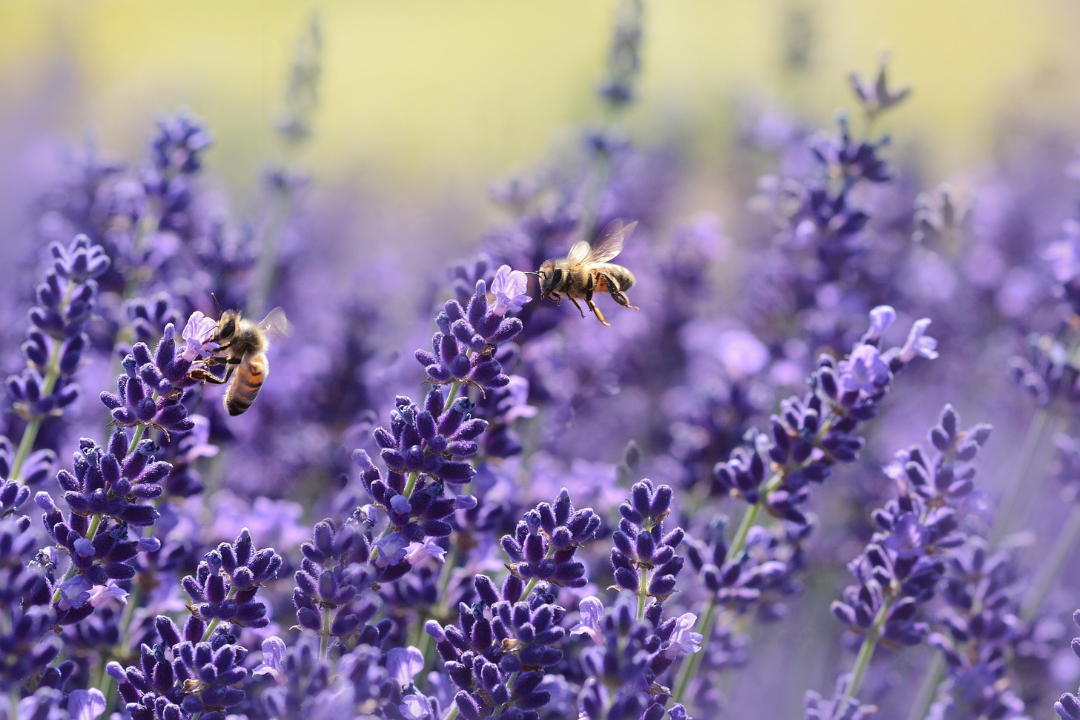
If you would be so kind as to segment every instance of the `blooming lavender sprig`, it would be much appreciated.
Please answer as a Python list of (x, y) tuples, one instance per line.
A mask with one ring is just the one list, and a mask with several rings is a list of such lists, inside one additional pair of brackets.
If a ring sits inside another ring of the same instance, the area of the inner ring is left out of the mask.
[[(663, 621), (661, 603), (650, 603), (643, 618), (635, 618), (631, 605), (620, 601), (608, 612), (600, 600), (592, 596), (582, 599), (579, 607), (580, 622), (571, 629), (571, 635), (586, 635), (594, 642), (581, 652), (581, 662), (587, 677), (579, 697), (579, 711), (582, 717), (592, 720), (611, 720), (634, 717), (662, 718), (669, 691), (657, 682), (680, 654), (701, 652), (702, 635), (692, 631), (697, 618), (692, 612)], [(671, 712), (673, 718), (686, 716), (682, 706), (676, 703)]]
[[(1064, 693), (1055, 704), (1055, 710), (1062, 720), (1080, 720), (1080, 694)], [(1071, 644), (1071, 648), (1074, 654), (1080, 657), (1080, 638), (1074, 638)], [(1073, 614), (1073, 621), (1080, 628), (1080, 610), (1076, 610)]]
[[(502, 371), (502, 366), (492, 355), (499, 346), (511, 340), (521, 332), (523, 327), (520, 319), (503, 317), (514, 306), (511, 300), (497, 299), (494, 306), (488, 306), (486, 281), (481, 280), (476, 283), (475, 291), (464, 310), (457, 300), (449, 300), (436, 318), (439, 331), (432, 338), (433, 353), (418, 349), (415, 357), (424, 366), (430, 381), (435, 384), (464, 383), (484, 390), (504, 387), (510, 380)], [(511, 281), (512, 272), (507, 278), (507, 284)], [(504, 289), (501, 294), (511, 297)]]
[(282, 557), (271, 548), (256, 549), (248, 529), (244, 528), (234, 543), (222, 543), (200, 562), (195, 575), (184, 577), (182, 583), (184, 589), (193, 601), (190, 607), (193, 616), (210, 624), (203, 634), (208, 636), (221, 621), (226, 621), (238, 627), (261, 628), (269, 624), (266, 605), (256, 599), (261, 586), (276, 577), (283, 563)]
[(203, 154), (213, 141), (201, 121), (187, 112), (181, 111), (174, 115), (159, 118), (156, 122), (157, 129), (149, 144), (150, 165), (142, 170), (140, 177), (156, 231), (169, 231), (184, 239), (189, 239), (195, 229), (190, 210), (193, 202), (192, 181), (201, 168)]
[[(803, 507), (809, 501), (809, 484), (825, 482), (836, 464), (855, 462), (865, 442), (856, 434), (859, 426), (877, 415), (880, 404), (891, 388), (896, 375), (917, 357), (937, 358), (936, 341), (925, 334), (930, 320), (916, 320), (903, 347), (880, 351), (881, 337), (897, 318), (894, 309), (881, 305), (870, 312), (870, 328), (846, 359), (838, 361), (823, 355), (808, 382), (811, 390), (802, 398), (794, 396), (782, 402), (780, 414), (770, 417), (770, 432), (748, 432), (746, 445), (733, 451), (731, 459), (714, 467), (714, 478), (719, 488), (750, 505), (721, 557), (722, 536), (716, 535), (712, 563), (703, 561), (709, 554), (699, 547), (691, 557), (711, 595), (701, 621), (706, 639), (711, 637), (718, 607), (730, 604), (743, 613), (750, 609), (765, 589), (782, 587), (793, 570), (798, 569), (801, 552), (774, 547), (763, 553), (748, 553), (748, 542), (762, 509), (791, 527), (782, 531), (793, 546), (808, 535), (811, 525)], [(682, 667), (674, 697), (681, 700), (700, 661), (696, 656)], [(793, 561), (784, 568), (778, 563)]]
[[(36, 291), (37, 304), (28, 313), (30, 325), (22, 351), (28, 366), (22, 372), (7, 379), (7, 389), (15, 411), (28, 422), (7, 477), (25, 480), (31, 478), (39, 481), (45, 479), (40, 469), (52, 456), (41, 453), (31, 454), (42, 421), (46, 417), (59, 414), (78, 397), (78, 386), (71, 380), (90, 341), (83, 330), (95, 304), (97, 289), (96, 279), (109, 268), (110, 260), (101, 247), (92, 244), (85, 235), (79, 235), (66, 248), (56, 242), (49, 246), (53, 263)], [(32, 467), (33, 473), (24, 472)]]
[(124, 310), (135, 341), (148, 344), (153, 340), (161, 335), (164, 329), (169, 325), (177, 326), (183, 322), (182, 317), (177, 309), (173, 305), (173, 301), (168, 293), (162, 292), (156, 294), (151, 298), (136, 298), (126, 303)]
[(455, 707), (468, 720), (492, 717), (507, 720), (539, 720), (535, 710), (548, 702), (550, 694), (538, 689), (543, 678), (543, 669), (557, 663), (562, 657), (562, 651), (555, 648), (566, 632), (558, 625), (565, 613), (564, 609), (552, 603), (546, 585), (534, 586), (536, 591), (525, 597), (523, 584), (513, 575), (509, 575), (499, 592), (485, 576), (475, 576), (476, 589), (481, 600), (473, 609), (463, 604), (459, 606), (459, 624), (443, 626), (433, 620), (428, 622), (425, 629), (436, 641), (436, 647), (446, 666), (446, 672), (459, 690), (455, 697)]
[(524, 519), (518, 523), (513, 536), (506, 535), (501, 538), (501, 546), (513, 563), (508, 567), (512, 575), (528, 582), (526, 591), (530, 590), (540, 581), (567, 587), (582, 587), (587, 584), (584, 564), (575, 558), (578, 548), (594, 536), (601, 525), (601, 519), (590, 509), (574, 510), (568, 490), (563, 488), (553, 504), (541, 503), (525, 514)]
[(175, 338), (175, 327), (170, 324), (165, 327), (162, 337), (152, 356), (147, 345), (141, 342), (135, 344), (122, 363), (124, 374), (118, 377), (116, 393), (102, 392), (100, 398), (112, 416), (112, 423), (120, 427), (140, 429), (139, 436), (148, 426), (160, 430), (168, 437), (173, 433), (187, 433), (195, 427), (182, 400), (182, 391), (198, 382), (189, 376), (194, 361), (212, 351), (216, 346), (211, 339), (214, 322), (197, 311), (191, 317), (181, 335), (186, 345), (179, 348)]
[(50, 585), (52, 569), (42, 562), (35, 562), (40, 544), (28, 517), (14, 514), (25, 502), (28, 496), (28, 489), (13, 481), (0, 482), (0, 501), (3, 512), (0, 518), (0, 695), (19, 689), (30, 678), (42, 673), (60, 652), (60, 640), (48, 630), (55, 624), (55, 615), (50, 607), (51, 595)]
[(921, 644), (929, 632), (929, 624), (916, 619), (920, 607), (933, 599), (946, 570), (945, 559), (968, 538), (959, 527), (973, 492), (971, 465), (990, 432), (989, 426), (979, 425), (966, 431), (959, 431), (959, 416), (947, 405), (929, 435), (934, 451), (927, 453), (917, 446), (897, 454), (897, 463), (904, 472), (891, 467), (889, 474), (897, 484), (898, 496), (872, 514), (877, 530), (861, 555), (847, 565), (859, 584), (847, 587), (831, 608), (833, 615), (850, 629), (864, 637), (852, 674), (837, 711), (844, 712), (848, 700), (855, 696), (878, 643), (893, 648)]
[(444, 625), (432, 619), (425, 624), (425, 631), (436, 640), (436, 648), (446, 664), (446, 671), (459, 690), (455, 698), (455, 710), (468, 720), (492, 717), (508, 720), (538, 720), (537, 709), (549, 702), (550, 692), (540, 689), (545, 669), (559, 662), (564, 654), (556, 648), (566, 633), (559, 625), (566, 610), (553, 602), (552, 586), (582, 587), (586, 584), (584, 564), (574, 558), (577, 549), (599, 529), (600, 520), (591, 509), (575, 510), (567, 490), (563, 489), (554, 504), (541, 503), (519, 523), (514, 536), (503, 536), (502, 547), (513, 562), (500, 590), (486, 575), (476, 575), (473, 584), (480, 601), (472, 607), (460, 604), (458, 625)]
[(117, 682), (120, 695), (126, 702), (126, 710), (133, 720), (184, 720), (195, 717), (205, 720), (224, 720), (227, 709), (240, 704), (246, 697), (245, 691), (235, 687), (248, 677), (249, 671), (242, 665), (249, 651), (235, 642), (237, 638), (222, 627), (203, 636), (198, 623), (188, 622), (182, 632), (167, 616), (158, 616), (155, 621), (155, 628), (160, 641), (152, 647), (144, 644), (140, 648), (139, 665), (124, 668), (118, 662), (109, 662), (107, 673)]
[[(85, 438), (74, 456), (73, 473), (63, 469), (56, 475), (69, 508), (65, 516), (47, 492), (39, 492), (34, 499), (43, 512), (44, 524), (57, 549), (69, 554), (70, 564), (62, 581), (51, 589), (60, 624), (74, 623), (88, 616), (105, 597), (127, 594), (110, 581), (130, 580), (136, 573), (134, 561), (138, 552), (156, 552), (161, 544), (154, 536), (132, 537), (128, 526), (145, 527), (153, 525), (159, 517), (158, 511), (145, 501), (159, 496), (162, 491), (160, 483), (170, 470), (169, 464), (155, 461), (153, 442), (148, 440), (132, 445), (123, 430), (116, 430), (106, 449)], [(108, 595), (102, 597), (96, 587), (101, 587)]]
[(369, 624), (381, 607), (373, 587), (376, 582), (389, 582), (410, 569), (410, 562), (370, 564), (371, 539), (352, 522), (339, 526), (329, 519), (316, 524), (312, 538), (300, 546), (303, 557), (301, 568), (295, 574), (296, 586), (292, 595), (299, 625), (318, 634), (322, 642), (320, 655), (325, 656), (329, 640), (333, 637), (352, 646), (361, 644), (379, 647), (386, 638), (394, 623), (387, 617), (375, 624)]
[(661, 605), (674, 590), (677, 576), (683, 567), (684, 558), (675, 554), (685, 535), (685, 531), (679, 527), (664, 533), (664, 520), (669, 513), (673, 494), (671, 488), (665, 485), (656, 486), (649, 480), (644, 480), (633, 485), (630, 501), (623, 503), (619, 508), (621, 516), (619, 527), (612, 535), (613, 548), (611, 554), (615, 582), (621, 588), (637, 596), (638, 604), (637, 619), (644, 618), (647, 600)]
[(1025, 703), (1015, 692), (1008, 676), (1007, 656), (1017, 637), (1019, 624), (1018, 575), (1008, 552), (991, 553), (986, 542), (973, 536), (948, 558), (946, 578), (940, 594), (948, 606), (934, 622), (942, 629), (929, 635), (928, 644), (938, 649), (944, 658), (947, 672), (946, 682), (939, 688), (938, 699), (930, 708), (927, 720), (949, 720), (970, 717), (989, 717), (1019, 720), (1025, 716)]

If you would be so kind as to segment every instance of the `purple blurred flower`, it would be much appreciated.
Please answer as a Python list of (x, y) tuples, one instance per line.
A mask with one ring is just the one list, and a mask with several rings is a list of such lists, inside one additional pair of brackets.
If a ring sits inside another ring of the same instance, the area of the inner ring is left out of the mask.
[(410, 646), (403, 648), (391, 648), (387, 654), (386, 667), (391, 677), (402, 687), (407, 687), (412, 683), (413, 679), (424, 667), (424, 657), (418, 648)]
[(74, 690), (68, 697), (68, 717), (72, 720), (93, 720), (106, 711), (106, 700), (103, 694), (99, 689), (94, 688), (87, 690)]

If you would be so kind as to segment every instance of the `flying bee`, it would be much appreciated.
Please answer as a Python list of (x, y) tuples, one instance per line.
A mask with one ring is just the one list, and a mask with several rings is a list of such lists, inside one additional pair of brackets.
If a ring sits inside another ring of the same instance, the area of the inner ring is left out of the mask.
[[(269, 372), (266, 351), (269, 343), (289, 334), (290, 326), (283, 310), (279, 307), (274, 309), (259, 323), (244, 319), (238, 311), (232, 310), (223, 312), (218, 322), (213, 339), (219, 346), (212, 356), (200, 362), (201, 366), (193, 369), (189, 374), (193, 378), (216, 384), (230, 383), (224, 397), (224, 405), (230, 415), (239, 415), (248, 409), (255, 400)], [(207, 368), (225, 363), (227, 367), (224, 377), (220, 378), (209, 372)]]
[(584, 313), (577, 299), (584, 299), (588, 306), (603, 325), (611, 327), (592, 299), (595, 292), (608, 292), (619, 305), (631, 309), (639, 309), (630, 304), (624, 292), (635, 284), (634, 274), (625, 267), (608, 262), (620, 253), (624, 242), (637, 225), (636, 221), (629, 224), (617, 219), (609, 222), (592, 247), (585, 241), (578, 241), (571, 248), (567, 257), (559, 259), (550, 259), (544, 262), (537, 273), (540, 283), (541, 299), (553, 299), (561, 306), (561, 295), (568, 297), (575, 305), (584, 319)]

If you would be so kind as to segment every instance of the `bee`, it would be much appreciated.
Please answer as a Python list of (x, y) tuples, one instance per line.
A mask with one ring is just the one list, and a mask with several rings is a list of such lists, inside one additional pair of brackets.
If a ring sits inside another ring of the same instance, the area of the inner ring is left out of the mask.
[(595, 292), (608, 292), (619, 305), (631, 309), (640, 309), (629, 304), (625, 292), (636, 283), (633, 273), (625, 267), (608, 262), (619, 254), (625, 240), (636, 227), (637, 221), (625, 225), (622, 220), (613, 220), (606, 226), (594, 245), (590, 246), (587, 241), (579, 241), (572, 246), (566, 258), (545, 260), (537, 273), (540, 283), (541, 299), (553, 299), (561, 306), (561, 295), (568, 297), (575, 305), (584, 319), (585, 315), (577, 299), (584, 299), (589, 308), (603, 325), (611, 327), (592, 300)]
[[(255, 400), (269, 372), (266, 351), (269, 343), (289, 334), (290, 326), (283, 310), (279, 307), (274, 309), (259, 323), (244, 319), (238, 311), (232, 310), (222, 312), (213, 339), (219, 346), (212, 356), (201, 362), (202, 366), (191, 371), (191, 377), (215, 384), (229, 384), (224, 397), (224, 405), (230, 415), (235, 416), (244, 413)], [(218, 378), (205, 368), (226, 363), (227, 369), (223, 378)]]

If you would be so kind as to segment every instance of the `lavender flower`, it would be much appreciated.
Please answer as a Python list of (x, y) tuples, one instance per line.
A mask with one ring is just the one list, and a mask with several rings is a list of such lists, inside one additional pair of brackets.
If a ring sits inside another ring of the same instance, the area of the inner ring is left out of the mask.
[(502, 371), (502, 365), (491, 355), (499, 346), (511, 340), (522, 331), (522, 322), (515, 318), (502, 318), (509, 307), (496, 306), (501, 312), (488, 306), (486, 283), (482, 280), (477, 282), (474, 294), (465, 309), (455, 300), (448, 301), (436, 320), (439, 330), (432, 339), (433, 352), (418, 350), (415, 357), (425, 368), (431, 382), (435, 384), (463, 383), (487, 390), (505, 386), (510, 381)]
[(199, 564), (196, 574), (184, 577), (182, 585), (194, 603), (191, 608), (194, 617), (210, 623), (209, 630), (223, 620), (239, 627), (261, 628), (269, 624), (266, 605), (255, 600), (260, 587), (276, 576), (283, 563), (282, 557), (271, 548), (256, 550), (249, 532), (245, 527), (234, 543), (222, 543)]

